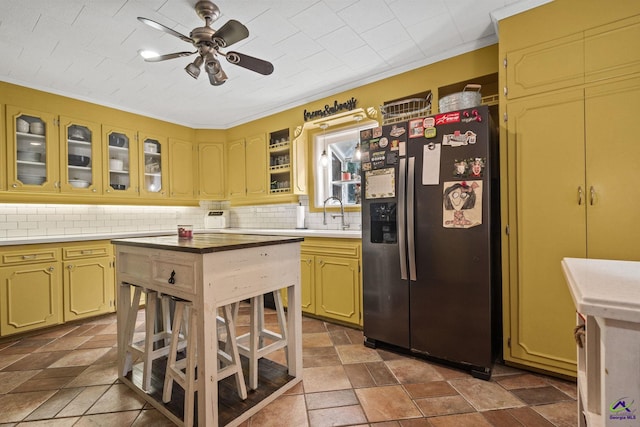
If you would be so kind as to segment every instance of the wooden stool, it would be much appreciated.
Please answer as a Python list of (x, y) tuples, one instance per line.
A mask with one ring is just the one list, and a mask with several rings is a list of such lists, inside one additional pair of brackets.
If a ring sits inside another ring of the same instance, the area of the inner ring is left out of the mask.
[[(288, 344), (286, 319), (282, 302), (280, 291), (274, 291), (273, 294), (280, 333), (266, 329), (264, 323), (264, 296), (262, 295), (251, 298), (250, 303), (251, 308), (250, 315), (250, 332), (238, 337), (238, 349), (241, 355), (249, 358), (249, 387), (253, 390), (257, 389), (258, 385), (258, 361), (267, 355), (282, 348), (286, 348)], [(265, 338), (273, 341), (268, 344), (265, 343)], [(288, 354), (287, 356), (287, 367), (288, 365)]]
[[(193, 416), (195, 400), (195, 394), (200, 388), (200, 382), (196, 376), (197, 354), (197, 317), (191, 302), (175, 298), (175, 306), (173, 331), (167, 363), (163, 393), (163, 400), (166, 404), (171, 400), (173, 381), (177, 382), (184, 390), (184, 426), (191, 426), (193, 422)], [(224, 350), (218, 345), (217, 355), (219, 366), (217, 372), (217, 377), (219, 381), (232, 375), (236, 375), (236, 384), (239, 395), (243, 400), (247, 398), (247, 393), (237, 346), (236, 342), (235, 323), (232, 316), (233, 310), (232, 304), (221, 307), (221, 315), (217, 317), (217, 324), (225, 328), (226, 336)], [(183, 341), (186, 346), (186, 357), (177, 361), (177, 355), (180, 345)]]
[[(152, 361), (169, 354), (169, 341), (172, 336), (170, 322), (169, 298), (136, 285), (130, 285), (135, 288), (133, 299), (129, 308), (125, 330), (125, 359), (123, 376), (132, 370), (134, 362), (138, 359), (142, 359), (143, 365), (143, 373), (142, 388), (146, 393), (150, 389)], [(141, 295), (144, 291), (145, 297), (145, 334), (144, 341), (134, 342), (134, 336)], [(156, 324), (158, 313), (158, 300), (160, 300), (162, 313), (162, 328), (157, 331)]]
[[(193, 425), (195, 393), (199, 388), (200, 383), (196, 376), (197, 344), (197, 317), (191, 302), (175, 298), (175, 305), (173, 331), (168, 357), (162, 399), (166, 403), (171, 400), (173, 381), (177, 382), (184, 390), (184, 413), (183, 417), (184, 425), (189, 427)], [(186, 357), (177, 361), (179, 345), (185, 343)]]

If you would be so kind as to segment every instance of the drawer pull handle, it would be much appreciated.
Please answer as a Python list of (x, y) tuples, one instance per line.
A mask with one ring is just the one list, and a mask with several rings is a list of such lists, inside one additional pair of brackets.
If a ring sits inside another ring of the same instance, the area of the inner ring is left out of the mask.
[(93, 250), (83, 250), (82, 249), (81, 254), (85, 255), (94, 253), (93, 252)]
[(174, 269), (171, 273), (169, 280), (168, 278), (168, 283), (171, 284), (175, 284), (175, 271)]
[(36, 259), (37, 256), (33, 254), (31, 255), (23, 255), (22, 258), (24, 260), (29, 260)]

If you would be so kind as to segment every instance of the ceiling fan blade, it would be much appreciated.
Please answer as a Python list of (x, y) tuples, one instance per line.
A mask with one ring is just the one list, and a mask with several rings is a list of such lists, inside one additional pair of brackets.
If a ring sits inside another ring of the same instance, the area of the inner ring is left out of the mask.
[(224, 54), (228, 62), (242, 67), (261, 74), (265, 75), (269, 75), (274, 71), (274, 67), (270, 62), (260, 59), (244, 54), (232, 51)]
[(166, 26), (149, 19), (141, 17), (136, 18), (141, 22), (153, 28), (174, 36), (179, 38), (184, 41), (191, 43), (194, 43), (194, 40)]
[(248, 37), (249, 36), (249, 32), (246, 26), (236, 20), (230, 20), (222, 26), (213, 36), (213, 41), (217, 43), (221, 47), (227, 47), (235, 43)]
[(186, 51), (184, 52), (179, 52), (168, 54), (161, 55), (147, 58), (143, 58), (147, 62), (158, 62), (166, 60), (173, 59), (181, 57), (189, 56), (193, 54), (197, 53), (197, 51), (191, 52)]

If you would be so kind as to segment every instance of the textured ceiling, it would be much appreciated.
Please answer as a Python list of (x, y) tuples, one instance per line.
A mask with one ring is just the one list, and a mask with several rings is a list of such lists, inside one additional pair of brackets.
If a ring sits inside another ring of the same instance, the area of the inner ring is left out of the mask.
[(196, 0), (0, 0), (0, 80), (96, 103), (196, 128), (228, 128), (324, 97), (498, 42), (491, 13), (507, 16), (549, 1), (546, 0), (215, 0), (222, 16), (211, 26), (216, 30), (230, 19), (236, 19), (248, 27), (250, 36), (226, 50), (234, 50), (272, 62), (276, 71), (265, 77), (220, 59), (229, 79), (224, 85), (212, 87), (204, 71), (196, 81), (183, 70), (195, 57), (185, 57), (157, 63), (145, 63), (138, 54), (139, 49), (151, 49), (162, 54), (195, 49), (188, 43), (140, 23), (136, 18), (140, 16), (154, 20), (188, 36), (193, 28), (204, 25), (193, 9)]

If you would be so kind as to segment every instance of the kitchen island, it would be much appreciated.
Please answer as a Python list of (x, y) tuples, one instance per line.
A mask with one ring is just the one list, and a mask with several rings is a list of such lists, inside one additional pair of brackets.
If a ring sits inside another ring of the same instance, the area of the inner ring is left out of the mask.
[[(146, 289), (192, 302), (197, 318), (197, 377), (203, 379), (197, 398), (197, 425), (215, 426), (222, 425), (237, 426), (301, 380), (302, 360), (300, 295), (300, 243), (303, 238), (268, 236), (213, 234), (195, 234), (191, 239), (181, 239), (174, 235), (113, 240), (116, 257), (116, 282), (118, 286), (118, 366), (120, 379), (175, 423), (182, 425), (182, 408), (162, 403), (162, 378), (152, 379), (152, 387), (146, 393), (142, 390), (139, 368), (124, 373), (125, 359), (125, 339), (124, 328), (128, 320), (127, 302), (131, 301), (131, 285), (141, 286)], [(286, 287), (289, 306), (287, 324), (288, 345), (287, 349), (288, 369), (267, 360), (269, 379), (262, 382), (246, 401), (234, 400), (230, 393), (219, 393), (219, 387), (223, 390), (223, 383), (217, 384), (217, 338), (216, 315), (219, 307), (277, 290)], [(154, 366), (153, 376), (163, 376), (164, 372)]]

